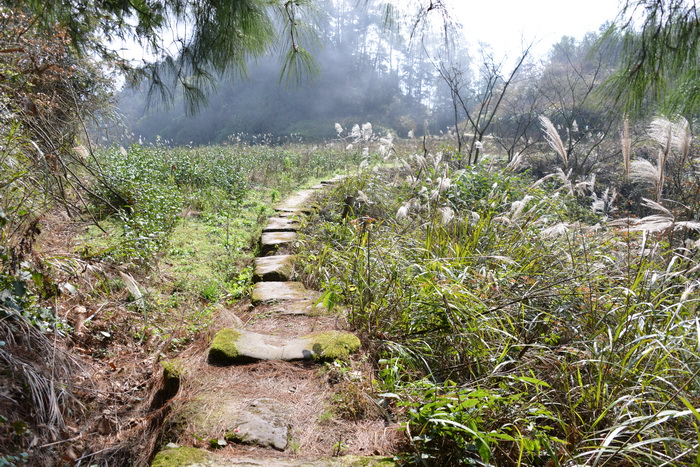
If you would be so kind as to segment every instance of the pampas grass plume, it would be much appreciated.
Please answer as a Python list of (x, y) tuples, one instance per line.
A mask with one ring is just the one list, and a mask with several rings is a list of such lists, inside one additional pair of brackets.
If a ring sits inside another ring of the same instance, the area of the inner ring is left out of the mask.
[(568, 166), (568, 155), (562, 140), (556, 129), (550, 120), (545, 116), (540, 116), (539, 118), (545, 134), (545, 138), (549, 144), (557, 153), (561, 158), (563, 160), (564, 166)]

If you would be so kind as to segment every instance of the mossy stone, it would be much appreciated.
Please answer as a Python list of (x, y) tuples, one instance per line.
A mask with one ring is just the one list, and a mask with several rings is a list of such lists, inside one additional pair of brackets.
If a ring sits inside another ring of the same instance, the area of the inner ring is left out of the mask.
[(338, 466), (357, 467), (394, 467), (398, 464), (390, 457), (358, 456), (344, 456), (338, 458)]
[(184, 374), (184, 367), (182, 361), (175, 359), (176, 360), (163, 361), (161, 364), (163, 371), (164, 390), (168, 393), (174, 395), (179, 389), (182, 378)]
[(210, 460), (210, 456), (208, 452), (200, 449), (189, 447), (178, 447), (163, 450), (156, 455), (151, 464), (151, 467), (185, 467), (197, 464), (202, 464), (206, 463)]
[(238, 331), (231, 328), (223, 328), (215, 335), (209, 350), (209, 361), (216, 363), (225, 363), (236, 358), (239, 354), (238, 347), (236, 343), (241, 336), (241, 332)]
[(350, 354), (355, 352), (360, 349), (361, 344), (359, 338), (351, 333), (334, 331), (327, 331), (325, 332), (317, 332), (304, 336), (310, 343), (310, 350), (314, 353), (314, 358), (326, 360), (330, 360), (347, 358)]

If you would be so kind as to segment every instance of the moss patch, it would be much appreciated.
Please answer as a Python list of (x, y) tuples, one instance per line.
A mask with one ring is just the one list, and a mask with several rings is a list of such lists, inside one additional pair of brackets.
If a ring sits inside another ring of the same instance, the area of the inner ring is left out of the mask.
[(330, 360), (346, 358), (352, 353), (356, 352), (360, 347), (361, 344), (359, 338), (350, 333), (334, 331), (322, 332), (313, 333), (303, 337), (311, 341), (310, 350), (314, 353), (314, 357), (318, 359)]
[(151, 464), (151, 467), (184, 467), (196, 464), (203, 464), (210, 460), (209, 453), (206, 451), (200, 449), (189, 447), (179, 447), (161, 451), (156, 455)]
[(160, 362), (163, 368), (163, 376), (165, 389), (177, 391), (180, 385), (181, 380), (184, 374), (184, 367), (182, 361), (176, 359), (172, 360)]
[(239, 354), (238, 348), (235, 342), (241, 337), (241, 333), (231, 328), (224, 328), (215, 335), (209, 350), (209, 361), (213, 363), (228, 363), (235, 359)]
[(377, 457), (355, 456), (345, 456), (337, 458), (338, 462), (337, 466), (358, 467), (393, 467), (397, 465), (393, 459), (389, 457)]

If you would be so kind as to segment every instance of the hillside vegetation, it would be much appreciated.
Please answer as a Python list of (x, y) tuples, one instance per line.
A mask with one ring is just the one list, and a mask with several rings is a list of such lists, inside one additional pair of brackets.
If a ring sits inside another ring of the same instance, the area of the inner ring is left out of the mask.
[[(306, 237), (306, 280), (324, 291), (323, 303), (348, 310), (349, 320), (371, 346), (376, 369), (375, 395), (401, 420), (413, 451), (400, 456), (411, 464), (448, 465), (692, 465), (698, 461), (698, 297), (699, 273), (696, 212), (698, 199), (688, 202), (686, 190), (665, 189), (660, 204), (652, 200), (659, 189), (634, 171), (652, 162), (633, 159), (630, 179), (625, 176), (623, 160), (605, 167), (620, 185), (598, 185), (591, 179), (574, 185), (561, 167), (540, 179), (527, 169), (488, 158), (479, 166), (455, 171), (446, 153), (430, 152), (401, 158), (395, 171), (364, 172), (327, 197), (319, 220)], [(660, 140), (679, 187), (696, 187), (697, 149)], [(351, 216), (339, 217), (348, 194), (355, 199)], [(555, 167), (566, 162), (541, 154)], [(673, 199), (682, 192), (683, 204)], [(621, 184), (630, 191), (618, 193)]]
[[(313, 311), (361, 336), (361, 355), (308, 369), (320, 386), (333, 381), (332, 406), (311, 420), (319, 424), (339, 419), (349, 426), (374, 413), (373, 425), (391, 433), (376, 443), (405, 465), (465, 465), (628, 466), (700, 464), (700, 294), (700, 155), (698, 143), (700, 29), (696, 4), (682, 0), (624, 0), (616, 20), (581, 38), (562, 37), (543, 58), (532, 56), (533, 44), (499, 58), (486, 45), (474, 49), (442, 0), (409, 1), (406, 11), (380, 2), (341, 0), (132, 1), (124, 2), (9, 0), (0, 2), (0, 465), (147, 465), (175, 422), (163, 391), (163, 373), (180, 369), (171, 359), (203, 350), (217, 317), (245, 315), (262, 223), (282, 198), (327, 176), (342, 174), (344, 181), (318, 199), (300, 237), (294, 274), (321, 295)], [(123, 57), (122, 39), (151, 57), (140, 62)], [(209, 450), (223, 446), (194, 436), (192, 443)], [(339, 439), (328, 454), (337, 457), (346, 449)]]

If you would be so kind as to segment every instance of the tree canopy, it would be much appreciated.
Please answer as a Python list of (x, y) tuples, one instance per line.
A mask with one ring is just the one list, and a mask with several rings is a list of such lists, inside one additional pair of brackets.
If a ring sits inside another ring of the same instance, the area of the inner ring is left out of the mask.
[(684, 0), (626, 0), (621, 11), (618, 23), (610, 29), (609, 35), (623, 31), (624, 51), (618, 73), (611, 82), (611, 89), (617, 99), (625, 103), (628, 111), (639, 112), (650, 102), (658, 103), (666, 112), (696, 113), (700, 108), (700, 25), (696, 2)]
[[(309, 50), (313, 41), (310, 25), (314, 12), (315, 1), (309, 0), (243, 0), (223, 1), (201, 0), (135, 0), (126, 2), (81, 0), (67, 2), (60, 0), (9, 0), (10, 6), (28, 11), (48, 29), (58, 24), (66, 28), (75, 49), (81, 53), (96, 53), (119, 64), (121, 69), (134, 77), (147, 76), (167, 98), (174, 85), (183, 86), (190, 110), (196, 108), (216, 73), (244, 71), (248, 59), (261, 56), (277, 48), (284, 57), (283, 71), (291, 76), (314, 71), (314, 62)], [(134, 41), (153, 57), (152, 61), (134, 66), (119, 56), (114, 47), (119, 40)], [(164, 82), (166, 75), (171, 82)]]

